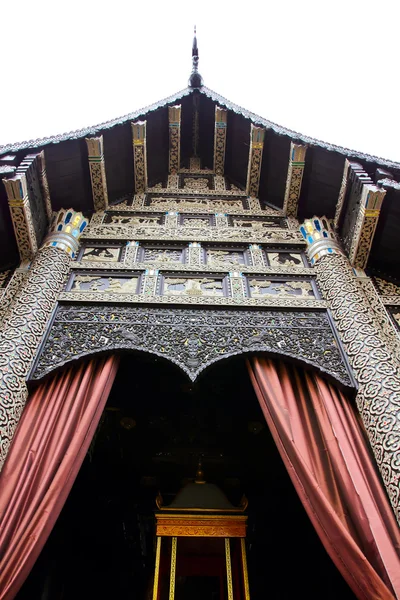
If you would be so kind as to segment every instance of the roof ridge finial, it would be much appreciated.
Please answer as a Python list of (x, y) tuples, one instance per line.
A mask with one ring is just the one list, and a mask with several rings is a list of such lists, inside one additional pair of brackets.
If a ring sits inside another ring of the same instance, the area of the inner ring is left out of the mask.
[(194, 25), (194, 35), (192, 47), (192, 72), (190, 76), (188, 85), (192, 88), (200, 88), (203, 84), (203, 80), (198, 70), (199, 56), (197, 42), (196, 29), (196, 25)]

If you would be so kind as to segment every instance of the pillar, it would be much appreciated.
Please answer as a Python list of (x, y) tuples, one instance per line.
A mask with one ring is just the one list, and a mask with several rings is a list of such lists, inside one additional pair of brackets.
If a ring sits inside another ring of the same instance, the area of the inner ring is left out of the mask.
[(69, 272), (71, 259), (76, 255), (79, 245), (78, 240), (88, 222), (83, 215), (72, 210), (61, 210), (55, 217), (49, 234), (35, 256), (26, 275), (6, 313), (0, 331), (0, 469), (3, 464), (28, 395), (27, 387), (25, 382), (44, 331)]
[(387, 338), (376, 319), (359, 281), (355, 276), (348, 259), (341, 248), (327, 219), (314, 217), (303, 224), (300, 230), (308, 245), (308, 255), (316, 270), (318, 284), (331, 312), (355, 377), (359, 387), (356, 400), (379, 469), (397, 519), (400, 524), (400, 367), (387, 342)]

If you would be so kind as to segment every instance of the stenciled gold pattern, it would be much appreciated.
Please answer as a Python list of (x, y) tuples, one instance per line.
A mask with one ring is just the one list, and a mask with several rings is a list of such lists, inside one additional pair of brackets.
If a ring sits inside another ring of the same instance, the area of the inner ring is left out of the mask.
[(86, 138), (86, 141), (88, 149), (88, 156), (93, 198), (94, 210), (97, 211), (106, 209), (108, 205), (108, 196), (104, 156), (103, 137), (102, 135), (94, 138)]
[(285, 214), (290, 217), (297, 217), (298, 205), (300, 195), (305, 163), (305, 158), (307, 147), (302, 145), (291, 142), (289, 158), (289, 162), (283, 209)]
[(143, 193), (147, 188), (147, 159), (146, 136), (146, 121), (131, 122), (133, 143), (134, 166), (135, 188), (135, 193)]
[(257, 127), (251, 124), (249, 157), (246, 190), (247, 195), (251, 196), (258, 197), (258, 193), (261, 170), (261, 165), (265, 132), (265, 128)]
[(226, 144), (227, 122), (227, 117), (228, 111), (216, 105), (215, 110), (215, 119), (214, 142), (214, 169), (216, 176), (222, 176), (224, 173), (225, 151)]
[(180, 167), (180, 146), (181, 124), (181, 105), (177, 105), (168, 108), (169, 120), (169, 174), (177, 174)]

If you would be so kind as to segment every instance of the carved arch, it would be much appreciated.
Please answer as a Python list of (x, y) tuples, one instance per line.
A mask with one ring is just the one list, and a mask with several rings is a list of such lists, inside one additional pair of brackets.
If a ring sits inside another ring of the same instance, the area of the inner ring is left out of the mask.
[(344, 386), (353, 387), (354, 383), (326, 311), (261, 311), (147, 308), (130, 306), (64, 306), (59, 307), (41, 348), (29, 379), (37, 380), (73, 360), (103, 352), (121, 351), (125, 350), (145, 352), (164, 358), (177, 366), (193, 381), (209, 366), (221, 360), (240, 354), (251, 354), (263, 352), (288, 358), (318, 369)]

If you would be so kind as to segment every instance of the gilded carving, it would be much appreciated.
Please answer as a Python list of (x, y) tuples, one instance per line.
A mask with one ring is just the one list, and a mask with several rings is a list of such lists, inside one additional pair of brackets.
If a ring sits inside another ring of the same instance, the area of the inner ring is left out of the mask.
[(25, 380), (46, 325), (69, 270), (70, 258), (68, 254), (55, 248), (43, 248), (38, 252), (24, 281), (20, 286), (5, 315), (0, 330), (0, 426), (2, 431), (0, 445), (0, 466), (2, 466), (25, 403), (27, 396)]
[(177, 105), (168, 108), (169, 120), (169, 174), (177, 174), (180, 167), (180, 144), (181, 122), (181, 105)]
[(278, 252), (267, 252), (267, 258), (270, 266), (290, 266), (295, 267), (304, 268), (304, 264), (300, 253)]
[[(142, 303), (169, 304), (214, 305), (225, 306), (230, 306), (235, 304), (234, 298), (216, 294), (215, 295), (175, 294), (154, 295), (150, 298), (146, 298), (141, 294), (126, 293), (122, 294), (118, 293), (97, 291), (97, 292), (66, 291), (61, 293), (59, 297), (59, 301), (78, 303), (78, 302), (109, 303), (144, 304)], [(243, 306), (263, 307), (296, 308), (315, 308), (317, 309), (326, 307), (326, 303), (322, 300), (293, 293), (293, 295), (288, 294), (286, 297), (265, 294), (261, 297), (254, 297), (246, 298), (242, 301)], [(182, 280), (182, 278), (175, 277), (172, 279), (176, 279)], [(198, 284), (190, 284), (195, 286)]]
[(374, 282), (378, 289), (379, 293), (383, 296), (400, 296), (400, 285), (398, 285), (378, 277), (374, 277)]
[[(166, 215), (165, 224), (156, 228), (143, 226), (139, 227), (133, 227), (126, 225), (105, 225), (95, 226), (91, 225), (85, 233), (85, 238), (92, 241), (112, 239), (127, 240), (135, 239), (140, 240), (159, 240), (163, 239), (185, 241), (195, 239), (200, 242), (207, 241), (231, 241), (249, 243), (294, 244), (303, 246), (304, 242), (299, 232), (285, 229), (261, 229), (253, 230), (246, 227), (231, 227), (223, 225), (227, 222), (227, 215), (215, 215), (216, 227), (208, 227), (204, 228), (184, 226), (177, 226), (177, 213)], [(173, 222), (172, 226), (168, 223)]]
[(290, 297), (294, 296), (307, 297), (315, 297), (312, 284), (310, 281), (275, 281), (255, 278), (249, 280), (250, 293), (252, 298), (261, 298), (265, 296), (269, 296)]
[(207, 264), (211, 267), (216, 267), (227, 268), (240, 265), (241, 266), (245, 264), (244, 251), (226, 250), (208, 248), (206, 251), (206, 258)]
[(170, 265), (170, 263), (176, 263), (180, 264), (182, 260), (182, 250), (165, 248), (157, 248), (145, 247), (143, 254), (143, 263), (158, 263), (166, 265)]
[(203, 191), (203, 192), (209, 189), (209, 183), (208, 179), (199, 177), (191, 177), (189, 178), (185, 178), (183, 179), (184, 183), (183, 188), (186, 190), (190, 190)]
[(112, 247), (107, 247), (103, 246), (93, 247), (87, 246), (84, 250), (82, 255), (80, 261), (103, 262), (109, 263), (118, 262), (121, 250), (120, 248)]
[(22, 261), (31, 259), (37, 250), (37, 242), (32, 217), (28, 194), (26, 175), (20, 174), (12, 178), (3, 180), (7, 194), (9, 206), (20, 257)]
[(248, 196), (258, 197), (258, 193), (261, 169), (261, 165), (265, 132), (265, 129), (261, 127), (257, 127), (252, 124), (251, 126), (249, 155), (247, 179), (246, 192)]
[(220, 190), (225, 191), (226, 189), (226, 185), (224, 176), (220, 175), (215, 175), (214, 180), (214, 186), (215, 190)]
[(271, 228), (284, 228), (286, 224), (283, 219), (259, 219), (241, 218), (234, 216), (232, 218), (232, 223), (233, 227), (244, 228), (251, 229), (256, 231)]
[(224, 296), (223, 282), (221, 279), (199, 278), (192, 277), (188, 278), (164, 276), (163, 281), (163, 296), (174, 296), (207, 297)]
[(47, 176), (47, 172), (45, 158), (45, 153), (43, 149), (37, 156), (40, 180), (42, 194), (44, 201), (48, 220), (49, 224), (51, 221), (53, 212), (51, 202), (50, 191)]
[(346, 385), (352, 385), (346, 366), (330, 325), (327, 312), (261, 310), (257, 311), (244, 310), (177, 308), (155, 308), (132, 306), (92, 306), (85, 304), (81, 306), (73, 305), (62, 305), (58, 307), (52, 326), (47, 333), (33, 376), (37, 379), (73, 359), (93, 353), (121, 349), (141, 350), (161, 356), (175, 363), (193, 380), (208, 366), (221, 359), (241, 353), (265, 351), (296, 358), (325, 372)]
[(134, 166), (135, 188), (135, 193), (143, 193), (147, 187), (147, 160), (146, 137), (146, 121), (131, 122), (133, 143)]
[[(386, 337), (388, 343), (397, 359), (400, 361), (400, 336), (381, 299), (372, 281), (369, 277), (358, 275), (358, 279), (368, 302), (374, 314), (375, 319), (378, 325)], [(399, 297), (400, 295), (400, 287), (399, 289)]]
[(106, 209), (108, 205), (108, 197), (104, 157), (103, 136), (91, 138), (86, 138), (87, 148), (88, 146), (88, 156), (93, 198), (94, 208), (95, 212)]
[(347, 260), (343, 255), (323, 256), (317, 267), (319, 285), (332, 311), (338, 331), (345, 347), (347, 355), (359, 385), (359, 389), (356, 400), (379, 468), (397, 518), (400, 522), (400, 369), (398, 361), (394, 357), (383, 333), (377, 325), (372, 311), (365, 298), (359, 283), (354, 276)]
[(114, 277), (90, 275), (75, 275), (72, 284), (71, 291), (88, 292), (95, 292), (118, 293), (124, 294), (131, 293), (135, 294), (137, 291), (138, 277)]
[(283, 210), (286, 215), (290, 217), (297, 217), (298, 203), (300, 195), (305, 163), (305, 158), (307, 147), (302, 145), (291, 142), (290, 150), (288, 171), (286, 185)]
[(227, 126), (227, 117), (228, 111), (216, 105), (215, 110), (215, 119), (214, 142), (214, 169), (216, 176), (223, 176), (224, 172), (225, 153)]
[(334, 226), (336, 230), (339, 227), (339, 223), (342, 211), (347, 190), (349, 169), (351, 163), (345, 158), (342, 180), (337, 202), (336, 204), (336, 208), (334, 220)]

